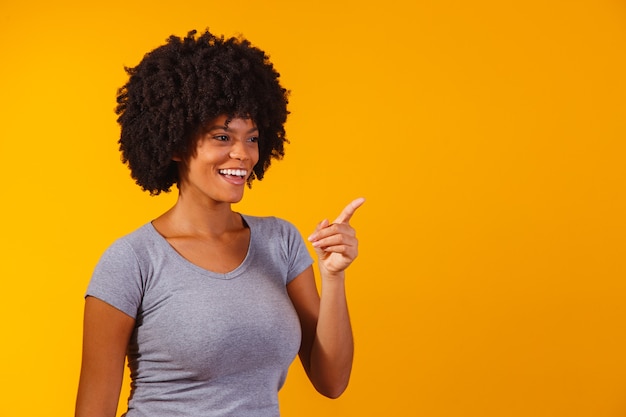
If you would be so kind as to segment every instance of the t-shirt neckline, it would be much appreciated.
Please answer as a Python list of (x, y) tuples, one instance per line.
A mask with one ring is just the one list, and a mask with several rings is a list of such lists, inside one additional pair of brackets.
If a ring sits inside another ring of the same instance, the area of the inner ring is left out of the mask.
[(217, 279), (228, 280), (233, 279), (241, 275), (247, 268), (251, 261), (254, 251), (254, 243), (255, 235), (250, 217), (243, 214), (237, 213), (242, 217), (243, 221), (247, 224), (250, 232), (250, 238), (246, 255), (241, 263), (231, 271), (224, 273), (215, 272), (204, 268), (190, 261), (179, 253), (167, 240), (165, 237), (158, 232), (151, 221), (146, 226), (155, 237), (156, 241), (162, 246), (169, 255), (181, 265), (203, 275)]

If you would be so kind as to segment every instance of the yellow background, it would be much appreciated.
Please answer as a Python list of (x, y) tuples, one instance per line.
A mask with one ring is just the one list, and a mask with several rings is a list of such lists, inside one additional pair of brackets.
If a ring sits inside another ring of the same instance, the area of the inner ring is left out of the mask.
[(173, 204), (176, 193), (152, 198), (139, 190), (118, 158), (114, 91), (125, 81), (123, 66), (135, 66), (145, 52), (163, 43), (167, 36), (207, 27), (221, 35), (243, 34), (270, 54), (286, 86), (292, 90), (286, 159), (273, 165), (263, 182), (257, 182), (236, 209), (251, 214), (273, 214), (290, 220), (306, 235), (321, 218), (335, 216), (350, 199), (362, 195), (369, 199), (353, 219), (361, 240), (361, 255), (349, 272), (349, 295), (356, 339), (356, 359), (350, 388), (335, 402), (316, 395), (296, 363), (280, 396), (284, 417), (329, 416), (626, 416), (626, 199), (625, 192), (626, 76), (626, 6), (620, 0), (433, 1), (197, 1), (178, 2), (114, 0), (91, 5), (86, 2), (4, 0), (0, 6), (0, 139), (2, 195), (0, 322), (0, 416), (72, 416), (80, 361), (83, 294), (96, 260), (112, 240), (139, 227)]

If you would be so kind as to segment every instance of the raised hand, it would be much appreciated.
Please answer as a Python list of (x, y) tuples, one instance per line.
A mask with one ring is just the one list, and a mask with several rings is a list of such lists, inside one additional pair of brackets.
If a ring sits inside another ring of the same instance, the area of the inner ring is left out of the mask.
[(319, 259), (320, 268), (330, 273), (336, 273), (344, 271), (353, 261), (358, 256), (358, 242), (355, 231), (350, 225), (349, 222), (357, 209), (365, 202), (365, 198), (358, 198), (349, 203), (342, 211), (332, 224), (326, 219), (318, 224), (314, 232), (308, 239), (314, 247), (318, 255)]

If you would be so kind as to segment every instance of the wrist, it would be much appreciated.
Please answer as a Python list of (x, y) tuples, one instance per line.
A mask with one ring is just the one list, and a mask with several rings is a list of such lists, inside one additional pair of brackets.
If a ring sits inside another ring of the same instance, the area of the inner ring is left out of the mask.
[(321, 278), (323, 282), (339, 282), (343, 283), (345, 279), (345, 272), (343, 271), (330, 271), (324, 268), (320, 267), (320, 272)]

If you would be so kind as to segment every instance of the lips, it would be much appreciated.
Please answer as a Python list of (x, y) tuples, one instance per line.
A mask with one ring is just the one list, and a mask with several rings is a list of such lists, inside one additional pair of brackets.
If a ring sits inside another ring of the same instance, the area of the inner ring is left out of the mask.
[(244, 185), (246, 181), (248, 175), (248, 171), (244, 169), (221, 169), (217, 171), (223, 179), (227, 182), (238, 187)]

